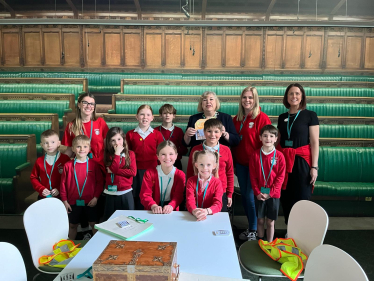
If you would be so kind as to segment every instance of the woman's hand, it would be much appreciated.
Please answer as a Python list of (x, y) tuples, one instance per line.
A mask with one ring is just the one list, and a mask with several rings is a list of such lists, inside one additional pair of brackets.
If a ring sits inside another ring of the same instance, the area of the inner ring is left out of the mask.
[(310, 184), (314, 185), (318, 176), (318, 171), (316, 169), (312, 168), (310, 170), (311, 179)]
[(184, 140), (187, 145), (190, 143), (191, 139), (191, 137), (195, 135), (197, 130), (191, 127), (189, 127), (186, 131), (184, 135)]
[(230, 137), (229, 133), (228, 133), (223, 125), (222, 126), (222, 136), (226, 139), (224, 140), (229, 141), (229, 137)]

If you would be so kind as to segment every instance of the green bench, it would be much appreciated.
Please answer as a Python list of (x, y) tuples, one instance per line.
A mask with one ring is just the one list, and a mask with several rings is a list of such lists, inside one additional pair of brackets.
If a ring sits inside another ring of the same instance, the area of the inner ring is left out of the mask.
[(10, 114), (4, 113), (0, 113), (0, 135), (4, 135), (23, 134), (27, 135), (31, 134), (35, 134), (36, 140), (36, 147), (37, 155), (39, 156), (43, 155), (43, 150), (40, 145), (40, 137), (43, 132), (48, 129), (52, 129), (59, 133), (59, 123), (57, 114), (28, 114), (14, 113)]
[(36, 152), (35, 148), (36, 144), (36, 140), (35, 135), (0, 135), (0, 210), (0, 214), (14, 214), (19, 213), (26, 209), (25, 199), (34, 192), (30, 180), (31, 171), (36, 159)]

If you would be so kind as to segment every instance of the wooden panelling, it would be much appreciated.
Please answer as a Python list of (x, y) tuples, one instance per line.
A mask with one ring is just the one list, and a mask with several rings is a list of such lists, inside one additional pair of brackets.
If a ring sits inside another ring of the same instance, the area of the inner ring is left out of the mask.
[(87, 31), (85, 32), (84, 33), (84, 49), (86, 62), (88, 67), (94, 67), (101, 66), (103, 50), (103, 37), (100, 31)]
[(281, 68), (282, 58), (282, 54), (283, 36), (277, 35), (268, 35), (267, 38), (266, 50), (265, 55), (265, 64), (266, 68), (272, 68), (277, 69)]
[(124, 34), (124, 47), (125, 65), (128, 66), (140, 66), (141, 50), (141, 38), (140, 33), (138, 34)]
[(7, 33), (3, 32), (3, 38), (2, 42), (3, 46), (3, 57), (4, 65), (9, 66), (18, 66), (20, 62), (19, 61), (19, 56), (20, 52), (19, 45), (19, 34), (17, 33)]
[(60, 59), (62, 51), (61, 50), (60, 33), (58, 32), (45, 32), (43, 33), (44, 39), (44, 47), (45, 65), (60, 65)]
[(285, 63), (285, 68), (291, 68), (295, 69), (300, 68), (300, 64), (302, 45), (303, 36), (298, 36), (288, 35), (286, 38), (286, 45), (285, 56), (286, 54), (284, 65)]
[(105, 47), (105, 57), (106, 65), (111, 66), (120, 66), (121, 60), (121, 37), (120, 33), (107, 33), (104, 35)]
[(226, 35), (226, 67), (240, 67), (241, 43), (242, 37), (241, 35)]
[(365, 58), (365, 68), (374, 68), (374, 37), (368, 37), (366, 38)]
[(342, 55), (344, 50), (343, 49), (343, 42), (344, 38), (341, 36), (330, 36), (327, 41), (328, 46), (327, 47), (327, 56), (326, 63), (327, 61), (326, 67), (329, 68), (341, 68), (342, 66)]
[(25, 58), (25, 65), (28, 66), (40, 65), (41, 63), (41, 43), (40, 32), (25, 32), (24, 34)]
[(165, 44), (166, 52), (166, 67), (180, 67), (181, 63), (181, 53), (182, 35), (180, 34), (166, 34), (165, 36), (166, 46)]
[(361, 54), (362, 41), (362, 37), (357, 37), (349, 36), (351, 37), (347, 37), (346, 58), (346, 68), (349, 68), (356, 69), (360, 68)]
[(245, 38), (245, 67), (252, 68), (261, 68), (262, 48), (261, 49), (262, 43), (262, 36), (258, 35), (246, 35)]
[(64, 55), (65, 63), (63, 63), (67, 66), (78, 66), (80, 62), (80, 53), (79, 38), (79, 34), (78, 32), (74, 33), (70, 32), (65, 32), (63, 33), (64, 41)]
[(323, 41), (322, 36), (317, 36), (312, 35), (310, 36), (306, 36), (305, 51), (304, 62), (305, 60), (305, 68), (308, 69), (316, 69), (320, 68), (322, 54), (323, 52), (322, 45)]
[(200, 67), (201, 57), (201, 35), (185, 35), (184, 48), (184, 54), (185, 68), (198, 68)]
[(145, 37), (145, 47), (146, 57), (145, 55), (146, 62), (146, 66), (157, 67), (161, 67), (161, 51), (162, 53), (161, 46), (161, 40), (162, 35), (160, 34), (146, 34)]
[(206, 38), (207, 46), (206, 56), (207, 60), (207, 65), (206, 63), (207, 68), (221, 68), (222, 66), (222, 35), (213, 35), (207, 34)]

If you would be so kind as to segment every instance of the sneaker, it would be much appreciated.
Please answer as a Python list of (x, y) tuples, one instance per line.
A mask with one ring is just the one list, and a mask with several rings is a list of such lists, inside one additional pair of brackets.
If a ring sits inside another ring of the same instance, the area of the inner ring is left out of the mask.
[(90, 240), (92, 237), (90, 233), (86, 233), (83, 238), (82, 240)]
[(256, 232), (256, 231), (252, 232), (249, 232), (247, 236), (247, 240), (249, 241), (256, 240), (257, 233)]
[(239, 239), (242, 240), (248, 240), (248, 237), (247, 237), (249, 233), (249, 229), (247, 229), (239, 235)]

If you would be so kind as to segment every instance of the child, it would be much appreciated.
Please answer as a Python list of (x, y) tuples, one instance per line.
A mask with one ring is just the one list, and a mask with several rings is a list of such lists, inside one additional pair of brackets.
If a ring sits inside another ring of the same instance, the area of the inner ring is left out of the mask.
[(133, 178), (136, 174), (136, 161), (134, 152), (128, 150), (128, 146), (125, 139), (125, 135), (122, 129), (118, 127), (112, 127), (107, 133), (105, 141), (105, 149), (104, 158), (106, 170), (106, 181), (104, 193), (107, 194), (106, 198), (104, 216), (104, 220), (108, 220), (111, 215), (117, 210), (134, 210), (134, 201), (132, 191)]
[(249, 165), (250, 178), (253, 191), (254, 192), (257, 218), (257, 233), (258, 239), (264, 239), (264, 230), (265, 216), (267, 217), (266, 221), (267, 229), (267, 241), (273, 241), (274, 231), (274, 221), (278, 218), (279, 201), (282, 185), (285, 175), (285, 159), (282, 153), (275, 149), (274, 143), (277, 141), (278, 131), (273, 125), (265, 125), (260, 132), (260, 139), (262, 143), (262, 148), (255, 151), (250, 158)]
[(65, 163), (71, 159), (68, 156), (59, 152), (58, 149), (61, 143), (60, 142), (58, 134), (53, 130), (50, 129), (45, 131), (41, 135), (41, 145), (44, 151), (45, 151), (45, 155), (38, 158), (35, 163), (30, 178), (33, 188), (39, 193), (38, 200), (48, 197), (59, 197), (60, 191), (59, 193), (60, 188), (61, 176)]
[(197, 221), (201, 221), (206, 219), (207, 215), (211, 215), (220, 211), (222, 207), (222, 197), (223, 191), (221, 181), (215, 176), (218, 176), (218, 169), (219, 165), (218, 160), (219, 157), (217, 152), (213, 152), (208, 150), (194, 152), (193, 157), (193, 161), (195, 176), (189, 178), (187, 182), (186, 191), (186, 204), (187, 210), (197, 218)]
[(234, 189), (234, 176), (233, 161), (231, 151), (228, 147), (219, 143), (219, 140), (222, 135), (222, 131), (223, 127), (222, 123), (217, 119), (208, 119), (204, 124), (204, 134), (206, 139), (203, 143), (196, 146), (192, 148), (189, 159), (188, 163), (187, 172), (187, 179), (194, 175), (194, 168), (192, 162), (193, 155), (195, 151), (209, 150), (214, 152), (218, 152), (219, 156), (219, 178), (222, 183), (223, 193), (222, 202), (223, 206), (221, 211), (227, 212), (227, 207), (231, 207), (232, 203), (232, 196)]
[(138, 127), (133, 130), (128, 131), (126, 135), (126, 139), (129, 149), (130, 150), (134, 151), (136, 157), (137, 173), (134, 178), (133, 187), (133, 191), (135, 206), (135, 210), (142, 210), (143, 206), (141, 205), (139, 195), (144, 174), (147, 169), (154, 168), (157, 166), (157, 147), (163, 140), (161, 133), (153, 129), (150, 125), (154, 118), (152, 108), (148, 105), (143, 105), (138, 108), (136, 118), (139, 122)]
[(159, 113), (162, 119), (162, 125), (154, 129), (161, 132), (164, 141), (172, 141), (176, 145), (178, 153), (177, 159), (175, 162), (174, 166), (180, 170), (182, 170), (182, 165), (181, 160), (183, 155), (185, 155), (188, 151), (187, 147), (182, 144), (182, 140), (184, 136), (183, 130), (173, 124), (173, 120), (176, 115), (176, 109), (170, 104), (165, 104), (159, 109)]
[(179, 210), (179, 205), (183, 200), (185, 181), (185, 173), (173, 166), (178, 156), (177, 148), (173, 142), (168, 140), (159, 144), (157, 148), (157, 157), (161, 164), (154, 168), (148, 169), (144, 175), (140, 195), (141, 202), (146, 210), (151, 210), (155, 214), (169, 214), (174, 210)]
[(66, 163), (64, 169), (61, 180), (61, 198), (67, 210), (69, 218), (69, 239), (75, 239), (76, 237), (78, 224), (80, 223), (81, 215), (85, 214), (94, 233), (96, 232), (94, 226), (97, 221), (96, 202), (103, 190), (104, 181), (100, 166), (95, 160), (89, 160), (88, 154), (90, 151), (90, 141), (88, 137), (84, 135), (79, 135), (72, 141), (72, 150), (75, 154), (76, 158)]

